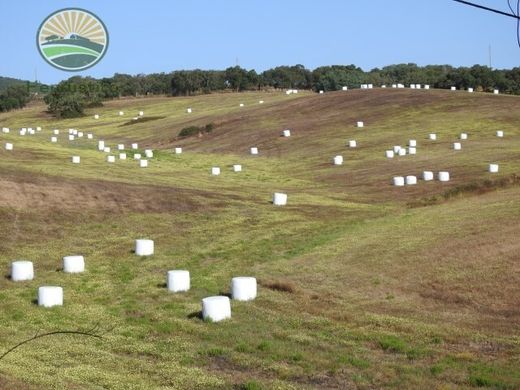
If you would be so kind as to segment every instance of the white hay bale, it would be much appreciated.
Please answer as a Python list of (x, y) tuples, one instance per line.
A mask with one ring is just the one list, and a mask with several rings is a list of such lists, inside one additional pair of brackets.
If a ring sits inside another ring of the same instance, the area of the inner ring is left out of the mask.
[(253, 155), (258, 155), (258, 148), (256, 147), (251, 147), (250, 150), (250, 154)]
[(500, 130), (496, 132), (496, 136), (501, 138), (504, 137), (504, 132)]
[(15, 261), (11, 263), (11, 281), (21, 281), (32, 280), (34, 277), (34, 270), (32, 261), (18, 260), (20, 261)]
[(399, 89), (405, 88), (404, 84), (402, 84), (398, 83), (397, 86), (398, 90)]
[(364, 127), (364, 122), (362, 121), (357, 121), (356, 125), (359, 129), (360, 128)]
[(393, 146), (393, 149), (394, 153), (398, 154), (399, 152), (402, 148), (402, 147), (398, 145), (394, 145), (396, 146)]
[(72, 156), (72, 163), (76, 164), (80, 164), (80, 156)]
[(347, 86), (343, 86), (342, 89), (342, 91), (347, 91), (348, 89), (348, 87)]
[(338, 155), (333, 158), (333, 164), (336, 165), (342, 165), (343, 163), (343, 156), (339, 155)]
[(451, 86), (451, 91), (456, 91), (456, 87), (455, 86)]
[(85, 261), (83, 256), (78, 255), (74, 255), (72, 256), (67, 256), (63, 257), (63, 271), (66, 273), (80, 273), (84, 272), (85, 268)]
[(410, 139), (408, 145), (411, 147), (416, 147), (417, 145), (417, 141), (413, 139)]
[(138, 148), (138, 143), (133, 143), (132, 142), (131, 147), (133, 150), (137, 150)]
[(489, 164), (489, 168), (488, 169), (490, 173), (498, 173), (499, 169), (499, 165), (497, 164)]
[(324, 92), (325, 91), (321, 90), (320, 89), (319, 94), (323, 94)]
[(139, 256), (149, 256), (154, 254), (154, 241), (149, 239), (139, 239), (135, 240), (135, 254)]
[(13, 144), (11, 143), (5, 143), (5, 150), (9, 150), (9, 151), (13, 150)]
[(176, 147), (175, 150), (175, 154), (182, 154), (183, 151), (181, 147)]
[(437, 135), (434, 133), (430, 133), (429, 135), (429, 139), (432, 140), (437, 140)]
[(461, 133), (460, 135), (460, 139), (463, 140), (467, 140), (468, 138), (468, 134), (466, 133)]
[(288, 194), (275, 192), (273, 195), (273, 199), (272, 200), (273, 204), (279, 206), (283, 206), (287, 204), (287, 195)]
[(247, 301), (254, 300), (257, 295), (257, 283), (256, 278), (252, 277), (233, 277), (231, 281), (231, 293), (232, 299), (240, 301)]
[(386, 85), (382, 85), (381, 88), (386, 88), (387, 86)]
[(397, 177), (393, 177), (393, 185), (396, 186), (404, 186), (405, 182), (405, 178), (401, 176), (395, 176)]
[(93, 134), (92, 133), (88, 133), (87, 136), (88, 139), (93, 139)]
[(71, 134), (69, 135), (68, 136), (68, 140), (70, 141), (74, 141), (75, 140), (75, 136)]
[(19, 131), (19, 135), (21, 136), (25, 136), (27, 131), (26, 129), (22, 129)]
[(51, 142), (53, 143), (57, 143), (57, 139), (58, 140), (56, 136), (52, 136), (51, 138)]
[(5, 127), (3, 129), (2, 127), (2, 132), (7, 134), (8, 133), (10, 132), (10, 129)]
[(244, 107), (244, 104), (242, 103), (239, 104), (240, 107)]
[(392, 84), (391, 87), (393, 88), (397, 88), (397, 84)]
[(127, 158), (127, 154), (125, 153), (119, 153), (119, 159), (122, 160), (126, 160)]
[(236, 165), (233, 165), (233, 171), (236, 172), (241, 172), (242, 170), (242, 165), (238, 164), (234, 164)]
[(474, 89), (470, 87), (469, 86), (468, 91), (469, 93), (473, 93), (474, 91)]
[(432, 171), (423, 171), (423, 175), (422, 176), (424, 181), (432, 181), (434, 179), (434, 175)]
[(134, 153), (133, 158), (135, 160), (140, 160), (142, 157), (140, 153)]
[(415, 84), (410, 84), (410, 88), (413, 89), (415, 89), (416, 88)]
[(220, 175), (220, 167), (212, 167), (211, 170), (211, 175), (217, 176)]
[(351, 148), (355, 148), (357, 147), (357, 143), (356, 140), (349, 140), (348, 145)]
[(39, 132), (43, 131), (42, 130), (42, 128), (38, 126), (37, 128), (36, 126), (36, 131)]
[(493, 92), (495, 94), (499, 94), (499, 90), (498, 89), (494, 89)]
[(265, 101), (261, 100), (260, 99), (259, 104), (263, 104), (264, 102)]
[(77, 134), (78, 138), (82, 138), (84, 135), (84, 133), (82, 132), (78, 132)]
[(115, 156), (113, 155), (108, 155), (107, 158), (107, 162), (110, 163), (115, 163)]
[(394, 151), (392, 150), (388, 150), (385, 152), (386, 158), (394, 158)]
[(462, 149), (461, 143), (457, 142), (456, 142), (454, 143), (453, 144), (453, 149), (457, 151)]
[(123, 150), (125, 149), (125, 145), (123, 144), (118, 144), (117, 147), (118, 150)]
[(407, 175), (409, 176), (406, 176), (406, 185), (415, 185), (417, 184), (417, 180), (416, 176), (411, 175)]
[(429, 90), (430, 89), (430, 85), (426, 84), (424, 85), (424, 89)]
[(368, 89), (373, 89), (373, 84), (368, 84)]
[(124, 114), (124, 112), (123, 111), (119, 111), (118, 115), (119, 113), (119, 116), (123, 116)]
[(73, 134), (74, 129), (70, 128), (68, 130), (68, 134)]
[(185, 270), (171, 270), (167, 272), (167, 287), (168, 291), (173, 292), (187, 292), (190, 288), (190, 275), (189, 271)]
[(137, 114), (141, 117), (144, 116), (144, 112), (143, 111), (139, 111), (139, 114)]
[(140, 161), (139, 159), (139, 164), (140, 168), (147, 168), (148, 166), (148, 160), (141, 159)]
[(445, 171), (441, 171), (439, 172), (438, 173), (438, 180), (442, 182), (446, 182), (450, 180), (450, 176), (449, 172)]
[(28, 134), (30, 135), (34, 135), (35, 133), (36, 132), (32, 129), (28, 129)]
[(95, 114), (94, 117), (94, 119), (97, 119), (95, 120), (99, 119), (99, 115), (97, 114)]
[(74, 135), (78, 135), (78, 130), (76, 129), (72, 129), (72, 134)]
[(63, 306), (63, 288), (55, 286), (41, 286), (38, 290), (38, 305), (44, 307)]
[(405, 156), (407, 154), (407, 150), (404, 148), (400, 148), (398, 152), (398, 155), (401, 156)]
[(408, 154), (411, 155), (416, 155), (416, 148), (414, 147), (409, 147), (408, 150)]
[(286, 129), (282, 131), (282, 136), (285, 137), (290, 137), (291, 135), (291, 131), (288, 129)]
[(192, 108), (187, 108), (186, 111), (188, 113), (192, 113)]
[(110, 147), (106, 147), (102, 150), (106, 153), (110, 153), (111, 152), (111, 148)]
[(153, 158), (154, 155), (152, 150), (150, 149), (146, 149), (145, 152), (145, 156), (148, 158)]
[(99, 151), (103, 151), (105, 147), (105, 142), (103, 140), (99, 140), (98, 143), (98, 149)]
[(421, 89), (421, 84), (417, 84), (415, 85), (416, 89)]
[(297, 89), (293, 89), (292, 91), (294, 94), (298, 94), (298, 90)]
[(231, 310), (230, 299), (226, 296), (213, 296), (211, 297), (207, 297), (202, 299), (202, 316), (204, 320), (208, 320), (214, 322), (218, 322), (226, 319), (231, 318)]

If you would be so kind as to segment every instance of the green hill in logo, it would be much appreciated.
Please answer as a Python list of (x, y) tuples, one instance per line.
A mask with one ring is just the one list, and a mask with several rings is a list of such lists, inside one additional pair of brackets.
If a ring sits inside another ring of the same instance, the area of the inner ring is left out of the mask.
[(45, 38), (46, 42), (41, 44), (41, 49), (43, 53), (48, 60), (61, 67), (72, 68), (79, 68), (86, 66), (99, 58), (103, 52), (104, 46), (88, 39), (77, 34), (71, 34), (65, 38), (57, 35), (51, 35)]

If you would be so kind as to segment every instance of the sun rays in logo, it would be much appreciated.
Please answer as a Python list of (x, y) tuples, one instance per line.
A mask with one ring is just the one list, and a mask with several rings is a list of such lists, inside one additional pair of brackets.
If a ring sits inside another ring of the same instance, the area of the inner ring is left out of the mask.
[(47, 62), (56, 67), (63, 70), (72, 71), (84, 70), (94, 65), (102, 58), (106, 51), (108, 44), (108, 34), (106, 28), (100, 19), (96, 16), (88, 11), (80, 9), (67, 9), (58, 11), (51, 15), (43, 22), (38, 31), (37, 38), (38, 47), (41, 54)]

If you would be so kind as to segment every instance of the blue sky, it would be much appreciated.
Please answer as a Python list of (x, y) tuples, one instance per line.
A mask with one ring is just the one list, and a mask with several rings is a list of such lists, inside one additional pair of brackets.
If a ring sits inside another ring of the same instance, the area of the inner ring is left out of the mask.
[[(0, 61), (0, 75), (33, 80), (37, 71), (38, 79), (47, 83), (54, 83), (77, 74), (84, 76), (102, 77), (111, 76), (116, 72), (133, 74), (142, 73), (165, 72), (181, 69), (224, 69), (239, 62), (239, 66), (260, 71), (279, 65), (302, 64), (311, 69), (321, 65), (340, 64), (355, 64), (366, 70), (391, 64), (413, 62), (420, 65), (435, 64), (450, 64), (456, 66), (470, 66), (474, 64), (488, 65), (488, 46), (491, 45), (493, 68), (508, 68), (519, 66), (520, 52), (516, 42), (516, 23), (514, 19), (475, 9), (447, 0), (191, 0), (187, 1), (163, 0), (133, 1), (102, 0), (76, 1), (0, 0), (2, 57)], [(36, 31), (42, 21), (52, 12), (67, 7), (85, 8), (97, 14), (107, 26), (110, 36), (110, 47), (101, 62), (86, 71), (77, 73), (64, 72), (53, 68), (40, 57), (35, 44)], [(507, 0), (472, 0), (478, 3), (507, 11)]]

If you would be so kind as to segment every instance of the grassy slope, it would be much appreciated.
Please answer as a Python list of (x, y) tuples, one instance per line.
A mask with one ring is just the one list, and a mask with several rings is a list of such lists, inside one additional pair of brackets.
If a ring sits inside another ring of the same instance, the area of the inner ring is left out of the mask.
[[(12, 133), (0, 138), (14, 141), (14, 152), (0, 151), (0, 264), (6, 275), (13, 259), (32, 259), (36, 266), (36, 280), (14, 284), (7, 278), (0, 280), (0, 350), (40, 331), (116, 326), (101, 340), (61, 335), (27, 344), (0, 361), (0, 385), (7, 387), (212, 388), (248, 385), (278, 388), (469, 388), (475, 386), (510, 388), (520, 387), (519, 357), (520, 299), (519, 187), (511, 184), (495, 191), (467, 191), (463, 185), (481, 186), (491, 176), (486, 171), (488, 162), (500, 162), (499, 179), (520, 173), (519, 99), (515, 97), (433, 91), (376, 90), (329, 93), (324, 95), (232, 94), (170, 99), (162, 98), (111, 102), (97, 111), (102, 118), (56, 121), (44, 114), (42, 105), (0, 116), (0, 126), (11, 127)], [(260, 279), (260, 296), (252, 303), (233, 302), (233, 320), (211, 325), (198, 319), (201, 297), (227, 292), (231, 276), (253, 275)], [(139, 140), (140, 150), (151, 146), (157, 154), (146, 171), (131, 160), (109, 165), (95, 148), (96, 140), (68, 142), (64, 133), (70, 127), (92, 132), (113, 146)], [(389, 184), (393, 174), (418, 174), (424, 169), (451, 171), (451, 183), (419, 183), (416, 187), (396, 189)], [(55, 284), (65, 287), (65, 306), (44, 311), (33, 303), (38, 285)], [(174, 296), (164, 291), (165, 271), (184, 267), (192, 273), (192, 291)], [(74, 252), (86, 255), (87, 272), (79, 277), (59, 273), (60, 257)], [(383, 151), (397, 144), (405, 145), (410, 137), (418, 140), (418, 155), (386, 160)], [(212, 134), (178, 141), (174, 137), (183, 126), (215, 123)], [(157, 255), (138, 259), (131, 252), (134, 238), (153, 237)], [(277, 209), (268, 202), (273, 191), (288, 191), (289, 206)], [(159, 120), (120, 126), (140, 110)], [(20, 137), (14, 132), (18, 127), (39, 126), (44, 129), (40, 135)], [(460, 153), (449, 148), (462, 130), (470, 134)], [(48, 142), (52, 128), (62, 129), (59, 145)], [(345, 166), (332, 167), (331, 158), (337, 154), (345, 155)], [(229, 171), (232, 163), (243, 163), (244, 171), (238, 175)], [(68, 160), (73, 153), (82, 156), (82, 164), (74, 167)], [(208, 175), (213, 164), (223, 168), (220, 178)], [(344, 146), (348, 139), (357, 139), (359, 148), (351, 151)], [(292, 138), (278, 137), (284, 127), (292, 128)], [(171, 155), (172, 146), (183, 145), (185, 154)], [(259, 146), (259, 157), (248, 156), (249, 146)], [(497, 128), (506, 131), (505, 139), (493, 137)], [(436, 143), (426, 139), (431, 131), (440, 135)], [(354, 128), (356, 120), (365, 120), (365, 129)], [(446, 190), (457, 196), (445, 201)], [(412, 208), (409, 204), (431, 204)]]

